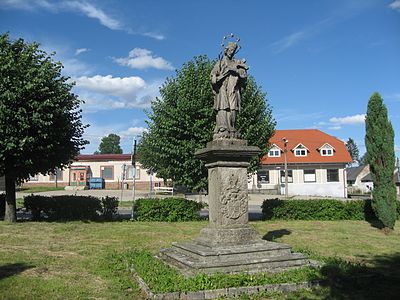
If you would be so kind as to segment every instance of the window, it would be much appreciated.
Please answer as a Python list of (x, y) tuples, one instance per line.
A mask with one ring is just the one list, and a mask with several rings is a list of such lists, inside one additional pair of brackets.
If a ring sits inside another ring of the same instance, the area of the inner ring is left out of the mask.
[(135, 170), (134, 166), (127, 166), (126, 173), (126, 179), (131, 180), (135, 177), (137, 179), (141, 178), (140, 177), (140, 169), (138, 168), (136, 168), (136, 173)]
[(63, 179), (63, 170), (59, 169), (56, 169), (54, 173), (49, 173), (49, 181), (55, 181), (56, 179), (56, 178), (55, 174), (57, 175), (57, 181), (62, 181)]
[(295, 156), (306, 156), (307, 154), (306, 149), (295, 149)]
[(294, 148), (294, 152), (295, 156), (307, 156), (307, 150), (308, 150), (304, 145), (300, 144)]
[(257, 182), (260, 183), (268, 183), (270, 182), (269, 175), (269, 171), (258, 171), (257, 174)]
[(308, 169), (304, 170), (304, 182), (316, 182), (316, 174), (315, 169)]
[(112, 179), (110, 180), (114, 179), (114, 174), (113, 174), (114, 172), (113, 171), (114, 167), (112, 166), (104, 166), (102, 167), (101, 168), (101, 177), (104, 179)]
[[(287, 170), (288, 172), (288, 183), (292, 183), (293, 181), (293, 171), (291, 170)], [(283, 170), (280, 171), (281, 177), (281, 183), (285, 183), (285, 171)]]
[(330, 182), (339, 182), (339, 170), (337, 169), (327, 169), (327, 181)]
[(281, 155), (281, 151), (278, 149), (274, 148), (270, 150), (269, 149), (268, 156), (271, 157), (280, 157)]
[(319, 149), (321, 156), (333, 156), (334, 152), (334, 149), (330, 144), (326, 143), (321, 147)]
[(331, 149), (321, 149), (321, 155), (324, 156), (333, 156), (333, 150)]

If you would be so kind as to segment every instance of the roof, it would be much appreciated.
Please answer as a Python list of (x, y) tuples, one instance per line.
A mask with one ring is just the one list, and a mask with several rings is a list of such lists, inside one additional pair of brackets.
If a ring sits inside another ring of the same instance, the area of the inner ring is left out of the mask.
[[(284, 138), (288, 139), (287, 152), (287, 163), (350, 163), (352, 160), (344, 142), (317, 129), (297, 129), (295, 130), (276, 130), (274, 134), (269, 141), (270, 144), (275, 144), (284, 150), (284, 144), (282, 140)], [(277, 157), (269, 157), (266, 154), (261, 160), (262, 164), (266, 165), (273, 164), (284, 164), (284, 155)], [(291, 150), (300, 143), (307, 147), (309, 151), (306, 156), (295, 156), (293, 151)], [(334, 152), (333, 156), (322, 156), (318, 149), (327, 143), (334, 148)]]
[(81, 154), (76, 157), (75, 161), (130, 161), (131, 159), (131, 154)]
[(358, 176), (365, 167), (364, 165), (359, 165), (361, 166), (351, 167), (350, 167), (346, 169), (347, 175), (347, 180), (355, 181), (356, 180)]

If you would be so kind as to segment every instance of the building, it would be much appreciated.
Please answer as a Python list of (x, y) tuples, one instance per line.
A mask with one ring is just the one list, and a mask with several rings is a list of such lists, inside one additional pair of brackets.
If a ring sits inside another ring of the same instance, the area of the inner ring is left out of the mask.
[[(302, 129), (298, 130), (277, 130), (271, 138), (269, 142), (271, 146), (268, 153), (261, 160), (261, 166), (256, 175), (250, 184), (252, 189), (267, 193), (285, 194), (285, 156), (287, 161), (288, 195), (297, 195), (331, 197), (347, 197), (347, 192), (346, 188), (347, 182), (345, 168), (352, 160), (344, 142), (317, 129)], [(287, 140), (286, 147), (284, 141)], [(285, 155), (285, 146), (287, 151)]]
[(348, 194), (362, 194), (371, 192), (373, 188), (373, 184), (370, 172), (369, 165), (360, 165), (362, 166), (350, 167), (346, 170), (347, 176)]
[(54, 174), (37, 174), (31, 177), (23, 186), (83, 186), (89, 187), (90, 178), (102, 178), (104, 183), (103, 188), (107, 189), (132, 188), (135, 175), (135, 185), (137, 189), (149, 190), (157, 186), (163, 186), (163, 180), (156, 177), (156, 174), (152, 174), (141, 167), (140, 163), (136, 163), (136, 173), (131, 161), (131, 154), (96, 154), (90, 155), (80, 154), (69, 167), (62, 170), (56, 170)]
[[(372, 176), (370, 172), (370, 168), (369, 165), (360, 165), (362, 166), (347, 168), (347, 173), (348, 193), (358, 194), (359, 193), (364, 194), (372, 191), (374, 186)], [(397, 194), (400, 195), (400, 168), (398, 160), (397, 165), (394, 171), (393, 180), (396, 186)]]

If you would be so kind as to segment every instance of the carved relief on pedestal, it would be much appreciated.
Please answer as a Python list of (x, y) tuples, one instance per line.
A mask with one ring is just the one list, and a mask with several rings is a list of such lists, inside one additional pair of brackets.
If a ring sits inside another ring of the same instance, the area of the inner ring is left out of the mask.
[(240, 173), (232, 172), (228, 172), (222, 177), (221, 184), (221, 192), (220, 201), (223, 206), (221, 212), (224, 217), (230, 219), (235, 220), (239, 218), (246, 213), (248, 209), (247, 196), (247, 187), (245, 186), (247, 179), (242, 177)]

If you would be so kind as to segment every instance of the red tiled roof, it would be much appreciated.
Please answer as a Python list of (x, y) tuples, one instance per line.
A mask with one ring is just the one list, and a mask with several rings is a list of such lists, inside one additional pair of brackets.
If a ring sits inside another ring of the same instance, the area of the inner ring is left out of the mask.
[(130, 161), (131, 159), (131, 154), (81, 154), (76, 157), (75, 161), (126, 161), (126, 160)]
[[(299, 129), (297, 130), (277, 130), (270, 140), (270, 145), (275, 144), (283, 150), (284, 148), (284, 144), (281, 138), (285, 138), (288, 140), (287, 151), (287, 163), (350, 163), (352, 160), (344, 142), (317, 129)], [(269, 157), (266, 155), (261, 159), (261, 163), (266, 165), (271, 164), (284, 164), (284, 156), (282, 152), (280, 157)], [(299, 144), (301, 144), (308, 148), (307, 155), (306, 157), (295, 156), (293, 148)], [(333, 156), (322, 156), (318, 149), (327, 143), (334, 148)]]

